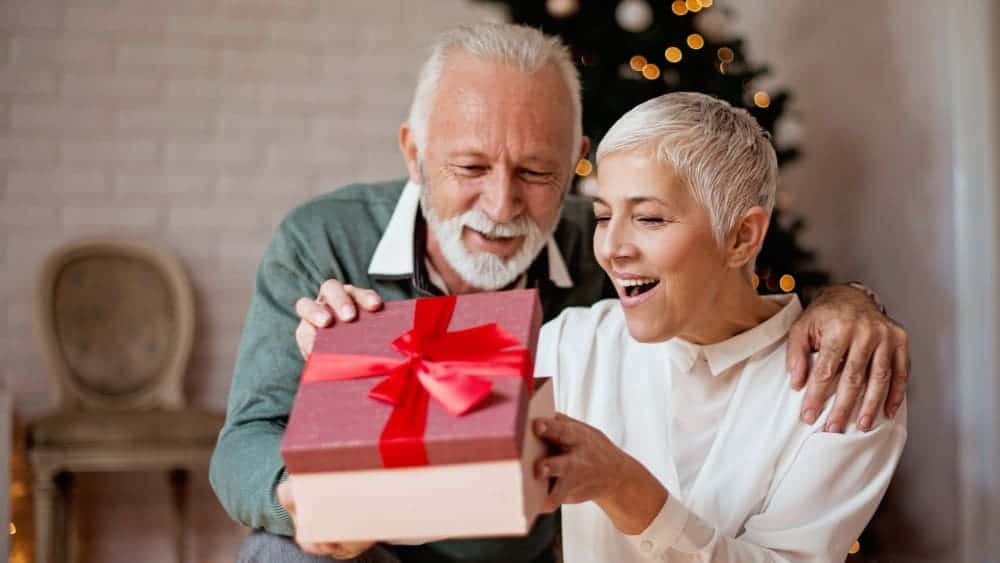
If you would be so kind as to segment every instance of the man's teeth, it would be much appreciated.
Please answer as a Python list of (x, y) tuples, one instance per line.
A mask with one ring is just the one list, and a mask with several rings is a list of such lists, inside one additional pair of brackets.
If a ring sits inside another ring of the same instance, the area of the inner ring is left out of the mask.
[(475, 231), (478, 233), (484, 238), (488, 240), (494, 240), (492, 241), (501, 240), (508, 240), (514, 237), (496, 235), (484, 233), (480, 231)]
[(632, 287), (650, 284), (656, 283), (659, 280), (653, 279), (619, 279), (618, 282), (624, 287)]

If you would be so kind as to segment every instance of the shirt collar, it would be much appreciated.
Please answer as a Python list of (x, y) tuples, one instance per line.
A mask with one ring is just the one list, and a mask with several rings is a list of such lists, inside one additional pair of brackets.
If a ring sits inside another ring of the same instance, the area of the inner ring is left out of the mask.
[(736, 364), (767, 348), (784, 337), (802, 311), (802, 306), (796, 294), (786, 295), (764, 296), (782, 305), (782, 309), (770, 318), (757, 326), (720, 342), (707, 345), (697, 345), (676, 337), (667, 342), (671, 349), (671, 355), (677, 368), (686, 373), (690, 373), (699, 357), (704, 357), (713, 376), (719, 376)]
[[(417, 213), (419, 212), (420, 186), (408, 181), (405, 187), (382, 236), (376, 248), (368, 269), (368, 274), (373, 276), (400, 277), (412, 276), (414, 267), (414, 237)], [(549, 279), (559, 288), (573, 288), (573, 282), (561, 252), (554, 238), (550, 236), (546, 243)]]

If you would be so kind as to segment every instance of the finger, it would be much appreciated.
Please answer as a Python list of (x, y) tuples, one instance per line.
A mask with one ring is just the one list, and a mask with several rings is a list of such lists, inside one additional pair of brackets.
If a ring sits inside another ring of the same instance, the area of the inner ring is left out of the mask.
[(373, 544), (369, 542), (338, 542), (331, 544), (330, 555), (336, 559), (340, 560), (347, 559), (353, 559), (368, 550)]
[(376, 311), (380, 309), (382, 305), (382, 300), (378, 293), (370, 289), (364, 289), (351, 286), (345, 286), (345, 291), (354, 298), (355, 303), (360, 304), (362, 308), (368, 311)]
[(324, 556), (335, 556), (335, 544), (327, 543), (322, 543), (304, 542), (296, 541), (303, 552), (313, 555)]
[(546, 498), (543, 504), (542, 512), (547, 513), (555, 512), (563, 503), (568, 491), (568, 481), (565, 479), (557, 479), (555, 485), (552, 490)]
[(803, 422), (810, 424), (815, 422), (825, 403), (835, 388), (837, 370), (847, 349), (850, 335), (845, 326), (838, 323), (829, 330), (825, 331), (820, 345), (819, 358), (812, 370), (807, 383), (800, 416)]
[(303, 358), (308, 358), (311, 352), (315, 340), (316, 330), (312, 325), (304, 321), (301, 321), (295, 332), (296, 342)]
[(576, 445), (579, 439), (575, 427), (574, 421), (568, 420), (564, 420), (553, 417), (543, 418), (535, 419), (534, 424), (534, 429), (537, 436), (546, 441), (565, 447)]
[(904, 340), (904, 344), (896, 347), (893, 357), (893, 373), (889, 391), (885, 406), (886, 410), (886, 414), (890, 417), (895, 417), (903, 402), (908, 384), (910, 372), (910, 363), (908, 347)]
[(301, 320), (309, 323), (319, 328), (325, 328), (332, 320), (332, 316), (329, 309), (324, 305), (313, 300), (305, 297), (299, 299), (295, 305), (296, 313)]
[(786, 368), (789, 374), (791, 387), (796, 390), (801, 389), (806, 383), (809, 361), (809, 357), (812, 351), (809, 339), (809, 334), (806, 325), (801, 325), (795, 324), (789, 334), (788, 347), (786, 361)]
[(290, 482), (286, 480), (287, 481), (280, 482), (276, 489), (276, 494), (280, 503), (290, 515), (293, 515), (295, 511), (295, 505)]
[(536, 464), (535, 469), (535, 474), (536, 478), (541, 479), (559, 477), (565, 477), (568, 473), (567, 467), (571, 463), (568, 454), (560, 454), (562, 455), (553, 456), (539, 460)]
[(345, 321), (349, 321), (354, 319), (356, 314), (356, 306), (353, 298), (345, 288), (351, 286), (345, 286), (337, 280), (331, 279), (326, 281), (321, 285), (317, 300), (321, 300), (330, 306), (340, 320)]
[(889, 342), (883, 341), (877, 347), (872, 358), (870, 372), (857, 423), (858, 428), (864, 432), (868, 432), (872, 427), (884, 400), (887, 395), (892, 375), (892, 361)]
[(850, 344), (850, 348), (840, 376), (833, 408), (825, 426), (826, 432), (841, 433), (846, 428), (849, 418), (865, 386), (868, 369), (877, 340), (871, 328), (860, 328), (854, 332), (855, 338)]

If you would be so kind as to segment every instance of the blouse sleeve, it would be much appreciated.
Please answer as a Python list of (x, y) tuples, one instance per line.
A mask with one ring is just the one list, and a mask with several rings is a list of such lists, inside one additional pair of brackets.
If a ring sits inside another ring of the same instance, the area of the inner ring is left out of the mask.
[(851, 546), (873, 515), (888, 486), (901, 454), (906, 437), (906, 409), (905, 404), (894, 419), (881, 419), (874, 429), (866, 433), (853, 428), (844, 434), (817, 432), (806, 439), (783, 475), (779, 475), (761, 512), (750, 518), (741, 534), (731, 538), (704, 521), (671, 496), (645, 531), (628, 538), (641, 553), (654, 560), (668, 560), (680, 554), (708, 563), (809, 562), (843, 562)]

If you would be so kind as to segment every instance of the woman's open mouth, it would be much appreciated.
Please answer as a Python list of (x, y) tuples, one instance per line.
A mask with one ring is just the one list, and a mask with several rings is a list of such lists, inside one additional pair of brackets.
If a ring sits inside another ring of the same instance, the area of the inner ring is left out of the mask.
[(636, 280), (618, 280), (625, 294), (630, 297), (635, 297), (653, 289), (659, 282), (659, 280), (653, 279), (638, 279)]

